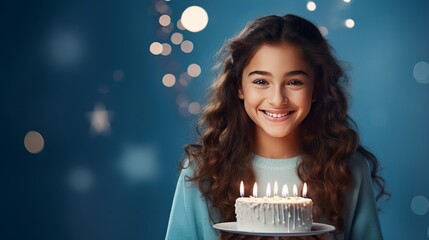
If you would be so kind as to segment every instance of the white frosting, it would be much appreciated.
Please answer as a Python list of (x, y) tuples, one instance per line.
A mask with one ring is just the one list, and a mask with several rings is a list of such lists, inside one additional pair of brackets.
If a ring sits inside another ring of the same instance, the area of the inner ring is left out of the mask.
[(284, 198), (275, 196), (269, 198), (265, 197), (261, 198), (245, 197), (237, 198), (235, 205), (235, 209), (237, 221), (237, 229), (242, 231), (263, 232), (301, 232), (311, 230), (312, 222), (312, 208), (313, 204), (311, 199), (296, 197), (288, 197)]

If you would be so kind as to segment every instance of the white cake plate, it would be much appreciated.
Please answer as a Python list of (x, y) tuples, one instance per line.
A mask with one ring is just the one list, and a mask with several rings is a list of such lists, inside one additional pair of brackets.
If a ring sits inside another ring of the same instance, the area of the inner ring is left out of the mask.
[(237, 223), (235, 222), (224, 222), (222, 223), (218, 223), (213, 225), (214, 228), (219, 230), (228, 232), (233, 233), (245, 235), (262, 236), (271, 236), (275, 237), (286, 236), (301, 236), (316, 235), (325, 233), (330, 232), (335, 230), (335, 227), (331, 225), (320, 223), (313, 223), (310, 231), (300, 232), (274, 232), (246, 231), (238, 230), (237, 227)]

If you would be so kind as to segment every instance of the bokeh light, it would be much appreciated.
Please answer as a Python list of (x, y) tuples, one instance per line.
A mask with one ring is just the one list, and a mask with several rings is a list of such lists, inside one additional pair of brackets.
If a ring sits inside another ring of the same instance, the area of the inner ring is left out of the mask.
[(343, 0), (344, 3), (350, 3), (352, 1), (350, 0)]
[(207, 26), (208, 22), (208, 15), (206, 11), (201, 7), (197, 6), (189, 6), (182, 14), (181, 19), (181, 23), (184, 27), (186, 29), (191, 32), (198, 32), (202, 30)]
[(179, 82), (182, 86), (186, 86), (189, 85), (189, 84), (192, 79), (192, 77), (187, 73), (189, 72), (185, 72), (181, 74), (180, 75)]
[(164, 40), (168, 39), (170, 34), (168, 32), (168, 28), (166, 31), (165, 27), (160, 27), (162, 28), (157, 29), (156, 34), (156, 38), (157, 36), (158, 40)]
[(118, 69), (119, 70), (115, 70), (113, 73), (113, 79), (116, 81), (122, 81), (124, 78), (124, 72), (122, 70)]
[(52, 34), (51, 38), (48, 42), (47, 50), (50, 62), (54, 65), (61, 67), (68, 67), (76, 65), (82, 58), (84, 53), (84, 49), (82, 41), (80, 36), (76, 32), (64, 30), (60, 30)]
[(429, 202), (427, 198), (423, 196), (415, 196), (412, 200), (411, 204), (411, 208), (414, 213), (418, 215), (425, 215), (427, 212), (429, 208)]
[(180, 18), (177, 22), (177, 24), (176, 24), (178, 29), (182, 30), (186, 30), (186, 29), (183, 25), (181, 21), (181, 20)]
[(181, 45), (181, 49), (184, 53), (188, 53), (192, 52), (194, 47), (192, 42), (188, 40), (186, 40), (182, 42)]
[(176, 32), (172, 34), (171, 37), (171, 42), (176, 45), (178, 45), (182, 43), (183, 39), (183, 35), (180, 33)]
[(162, 53), (163, 49), (163, 47), (161, 43), (157, 42), (153, 42), (150, 46), (150, 52), (155, 55), (158, 55)]
[(194, 77), (198, 77), (201, 73), (201, 67), (197, 64), (190, 64), (187, 69), (187, 72), (189, 76)]
[(92, 173), (88, 168), (84, 167), (76, 167), (75, 169), (71, 170), (68, 176), (68, 183), (73, 190), (77, 192), (82, 193), (86, 192), (92, 189), (94, 185), (94, 177)]
[(157, 152), (158, 152), (154, 146), (146, 145), (136, 146), (129, 145), (124, 148), (119, 164), (120, 170), (124, 173), (125, 177), (132, 181), (137, 182), (144, 181), (148, 181), (156, 179), (159, 175), (159, 170), (158, 163), (159, 161)]
[(114, 115), (111, 112), (106, 110), (105, 106), (101, 103), (97, 103), (94, 107), (94, 110), (88, 113), (87, 114), (90, 120), (91, 128), (91, 129), (94, 134), (98, 134), (109, 135), (111, 130), (110, 123), (110, 118)]
[(309, 11), (315, 11), (316, 9), (316, 3), (312, 1), (310, 1), (306, 4), (308, 5), (306, 6)]
[(162, 14), (167, 13), (169, 10), (169, 8), (167, 4), (163, 1), (158, 1), (155, 3), (155, 7), (156, 11), (157, 11)]
[(31, 154), (36, 154), (42, 151), (44, 147), (44, 139), (42, 135), (39, 132), (35, 131), (30, 131), (25, 135), (24, 140), (24, 145), (28, 152), (33, 153)]
[(416, 81), (424, 84), (429, 83), (429, 63), (428, 63), (424, 61), (423, 61), (416, 63), (413, 69), (413, 75)]
[(162, 46), (162, 50), (161, 55), (166, 56), (167, 56), (171, 53), (172, 49), (171, 45), (167, 43), (163, 43)]
[(160, 25), (165, 26), (166, 26), (170, 25), (171, 21), (171, 19), (169, 15), (163, 14), (165, 15), (161, 15), (159, 19), (159, 21)]
[(172, 74), (165, 74), (163, 78), (162, 77), (162, 82), (164, 86), (169, 87), (171, 87), (175, 85), (176, 79), (174, 75)]
[(169, 34), (170, 33), (174, 30), (174, 26), (172, 24), (165, 26), (160, 29), (165, 33)]
[(321, 26), (320, 25), (319, 30), (324, 37), (326, 38), (329, 32), (327, 28), (328, 27), (323, 26)]
[(345, 22), (345, 26), (348, 28), (354, 28), (355, 24), (355, 21), (352, 19), (346, 19)]
[(185, 72), (181, 74), (180, 75), (179, 81), (180, 85), (181, 85), (185, 87), (189, 85), (189, 83), (192, 79), (191, 75), (190, 77), (189, 74), (186, 72)]
[(196, 115), (200, 113), (201, 109), (201, 105), (197, 102), (191, 102), (189, 105), (188, 110), (190, 113)]
[(176, 98), (176, 102), (180, 108), (187, 108), (189, 106), (189, 102), (188, 98), (186, 94), (179, 94)]

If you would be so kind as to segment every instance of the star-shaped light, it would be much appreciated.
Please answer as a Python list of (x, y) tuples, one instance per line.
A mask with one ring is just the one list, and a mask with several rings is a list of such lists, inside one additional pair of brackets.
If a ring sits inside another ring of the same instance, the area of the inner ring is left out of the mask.
[(91, 124), (91, 127), (92, 131), (96, 134), (102, 134), (107, 135), (109, 134), (111, 129), (110, 127), (110, 123), (109, 121), (112, 116), (112, 114), (110, 111), (106, 111), (106, 109), (104, 105), (100, 103), (99, 103), (94, 106), (94, 110), (88, 113)]

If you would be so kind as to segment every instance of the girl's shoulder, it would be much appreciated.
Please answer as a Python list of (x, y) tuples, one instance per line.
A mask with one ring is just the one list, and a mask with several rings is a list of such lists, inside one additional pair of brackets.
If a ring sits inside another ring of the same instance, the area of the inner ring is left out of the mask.
[(352, 174), (355, 178), (361, 178), (369, 175), (370, 170), (370, 167), (368, 161), (364, 155), (363, 156), (360, 152), (356, 152), (348, 159), (347, 160), (347, 165)]
[(180, 166), (181, 166), (181, 174), (182, 176), (191, 178), (194, 177), (198, 167), (198, 165), (196, 161), (192, 159), (187, 158), (185, 159), (184, 159)]

